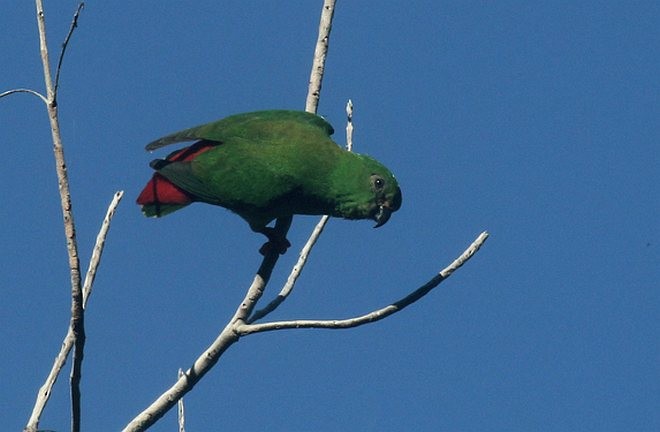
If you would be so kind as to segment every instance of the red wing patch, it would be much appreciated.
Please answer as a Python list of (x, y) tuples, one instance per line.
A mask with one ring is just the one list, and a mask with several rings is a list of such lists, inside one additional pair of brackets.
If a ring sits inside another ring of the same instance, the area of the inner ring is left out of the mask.
[(166, 159), (168, 161), (173, 162), (190, 161), (196, 158), (200, 154), (204, 152), (209, 150), (218, 145), (219, 144), (215, 142), (205, 141), (199, 141), (193, 145), (176, 151), (168, 155)]

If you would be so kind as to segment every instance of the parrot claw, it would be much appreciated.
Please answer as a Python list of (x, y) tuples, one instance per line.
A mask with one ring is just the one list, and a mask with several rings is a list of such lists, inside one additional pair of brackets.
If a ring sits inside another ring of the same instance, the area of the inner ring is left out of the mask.
[(291, 245), (287, 238), (282, 240), (276, 240), (278, 241), (270, 240), (263, 244), (259, 250), (260, 254), (265, 255), (269, 254), (273, 250), (277, 251), (281, 255), (283, 255)]
[(259, 250), (260, 254), (265, 256), (273, 251), (275, 251), (281, 255), (283, 255), (291, 245), (291, 244), (286, 238), (282, 236), (273, 228), (267, 227), (261, 232), (268, 237), (268, 241), (262, 245)]

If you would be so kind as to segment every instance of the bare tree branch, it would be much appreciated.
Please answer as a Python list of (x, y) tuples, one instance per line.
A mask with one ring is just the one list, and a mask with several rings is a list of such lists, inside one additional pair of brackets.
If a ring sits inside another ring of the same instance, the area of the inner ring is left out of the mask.
[(86, 309), (88, 298), (91, 293), (97, 270), (101, 259), (105, 244), (105, 241), (110, 227), (110, 223), (113, 217), (117, 207), (123, 196), (124, 192), (122, 191), (117, 191), (114, 195), (103, 221), (95, 243), (83, 286), (83, 309)]
[[(49, 374), (45, 382), (39, 390), (37, 394), (37, 398), (30, 417), (24, 431), (29, 432), (37, 432), (41, 416), (50, 397), (52, 389), (59, 375), (74, 344), (75, 340), (72, 327), (70, 325), (64, 339), (60, 351), (57, 356)], [(113, 199), (110, 204), (95, 243), (89, 270), (88, 270), (83, 289), (83, 308), (86, 308), (87, 302), (91, 293), (93, 282), (101, 257), (112, 218), (123, 195), (123, 191), (119, 191), (114, 194)]]
[(422, 298), (459, 268), (474, 255), (488, 238), (488, 232), (483, 232), (477, 238), (460, 256), (438, 274), (431, 278), (428, 282), (405, 297), (387, 306), (357, 317), (346, 319), (324, 320), (299, 320), (281, 321), (253, 324), (244, 324), (235, 329), (240, 336), (275, 330), (306, 328), (342, 329), (351, 328), (381, 320), (401, 310)]
[[(185, 410), (183, 397), (177, 401), (177, 406), (178, 428), (179, 432), (185, 432)], [(181, 378), (184, 374), (182, 369), (178, 369), (178, 378)]]
[(317, 112), (325, 66), (325, 60), (327, 55), (330, 35), (336, 0), (324, 0), (323, 8), (321, 14), (319, 30), (310, 77), (309, 88), (306, 103), (306, 111), (313, 113)]
[(27, 93), (35, 96), (39, 98), (46, 104), (48, 103), (48, 102), (47, 98), (40, 93), (34, 90), (25, 88), (17, 88), (0, 93), (0, 98), (11, 95), (11, 94), (20, 93)]
[(71, 310), (71, 326), (74, 338), (73, 364), (70, 382), (72, 410), (72, 432), (80, 432), (80, 381), (85, 339), (83, 297), (81, 282), (80, 265), (68, 178), (60, 131), (56, 100), (57, 94), (52, 80), (46, 34), (45, 17), (42, 0), (36, 0), (37, 20), (39, 35), (41, 57), (48, 103), (47, 108), (50, 122), (59, 188), (70, 269), (72, 303)]
[(65, 53), (70, 39), (74, 31), (77, 26), (79, 16), (84, 6), (84, 2), (80, 2), (75, 12), (68, 32), (63, 43), (57, 65), (55, 83), (54, 87), (54, 92), (56, 95), (59, 85), (59, 80), (61, 68)]

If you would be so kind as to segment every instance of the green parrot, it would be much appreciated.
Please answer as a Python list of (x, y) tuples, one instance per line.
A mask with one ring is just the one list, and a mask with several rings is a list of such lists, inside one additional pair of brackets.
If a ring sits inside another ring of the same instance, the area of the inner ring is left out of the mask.
[(370, 157), (346, 151), (331, 140), (330, 136), (334, 131), (331, 125), (319, 116), (302, 111), (270, 110), (233, 115), (217, 121), (170, 134), (146, 145), (148, 152), (177, 142), (198, 141), (190, 146), (173, 152), (164, 159), (156, 159), (149, 164), (156, 171), (137, 199), (145, 216), (160, 217), (180, 209), (196, 201), (225, 207), (245, 219), (253, 231), (266, 235), (270, 241), (263, 246), (274, 246), (282, 254), (289, 245), (288, 241), (267, 225), (275, 219), (290, 220), (294, 214), (309, 215), (327, 215), (349, 219), (374, 219), (378, 228), (386, 223), (392, 213), (400, 208), (402, 200), (400, 188), (393, 174), (382, 164)]

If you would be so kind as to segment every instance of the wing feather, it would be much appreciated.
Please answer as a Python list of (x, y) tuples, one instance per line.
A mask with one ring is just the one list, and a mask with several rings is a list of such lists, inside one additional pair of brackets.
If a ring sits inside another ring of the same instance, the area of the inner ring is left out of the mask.
[(300, 126), (309, 126), (306, 128), (310, 136), (317, 135), (321, 138), (328, 138), (334, 131), (331, 125), (320, 116), (302, 111), (270, 110), (235, 115), (213, 122), (180, 131), (167, 135), (147, 144), (146, 150), (153, 151), (171, 144), (197, 140), (206, 140), (218, 142), (223, 142), (232, 138), (241, 138), (253, 140), (257, 142), (265, 136), (271, 135), (278, 130), (284, 131), (288, 129), (287, 125), (296, 124)]

